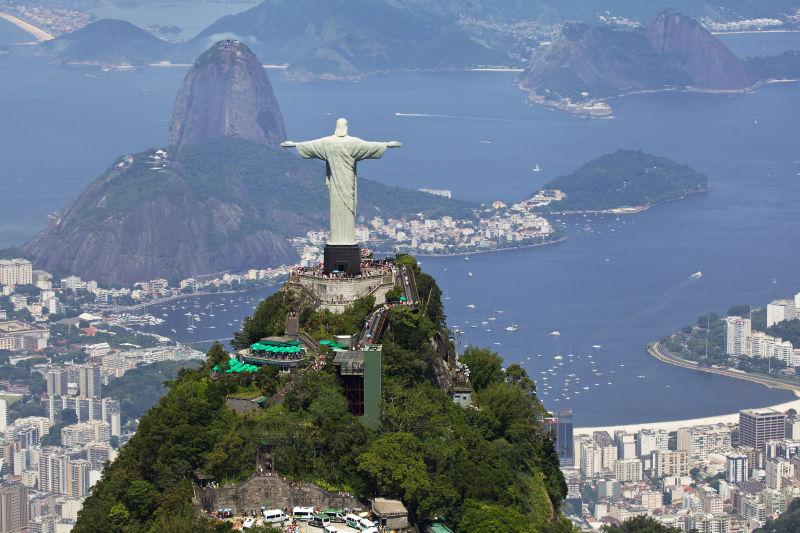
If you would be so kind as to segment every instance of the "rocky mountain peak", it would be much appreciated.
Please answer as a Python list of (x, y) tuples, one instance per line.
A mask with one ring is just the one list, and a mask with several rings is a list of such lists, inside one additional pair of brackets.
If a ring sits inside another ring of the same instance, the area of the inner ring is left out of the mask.
[(184, 79), (177, 96), (170, 128), (170, 143), (179, 149), (220, 137), (237, 137), (268, 146), (277, 146), (286, 136), (282, 114), (268, 77), (260, 61), (247, 46), (237, 40), (224, 40), (216, 43), (196, 60)]

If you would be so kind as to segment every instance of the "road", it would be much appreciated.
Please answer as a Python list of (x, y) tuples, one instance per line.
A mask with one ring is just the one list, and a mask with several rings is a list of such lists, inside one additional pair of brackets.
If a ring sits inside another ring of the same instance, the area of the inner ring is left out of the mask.
[(737, 379), (740, 379), (758, 383), (771, 388), (780, 388), (790, 390), (796, 392), (800, 392), (800, 385), (777, 378), (751, 374), (749, 373), (732, 371), (725, 368), (718, 368), (704, 367), (693, 364), (684, 359), (669, 354), (667, 349), (658, 342), (652, 342), (648, 348), (648, 352), (653, 356), (662, 362), (698, 371), (717, 374)]

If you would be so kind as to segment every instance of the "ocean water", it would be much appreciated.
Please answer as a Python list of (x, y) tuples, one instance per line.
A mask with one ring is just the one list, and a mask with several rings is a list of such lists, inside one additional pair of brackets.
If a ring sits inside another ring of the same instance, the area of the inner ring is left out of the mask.
[[(494, 347), (510, 362), (520, 362), (537, 381), (545, 403), (552, 408), (573, 408), (578, 425), (599, 425), (710, 416), (789, 400), (790, 394), (741, 381), (684, 370), (659, 363), (645, 352), (646, 343), (696, 319), (699, 314), (745, 301), (757, 305), (800, 290), (798, 235), (800, 195), (800, 84), (774, 84), (747, 95), (664, 93), (640, 95), (614, 100), (615, 119), (589, 120), (526, 105), (510, 73), (403, 73), (370, 78), (358, 83), (287, 83), (270, 71), (291, 139), (302, 140), (330, 134), (337, 116), (349, 118), (352, 134), (369, 139), (403, 141), (404, 147), (360, 166), (361, 175), (402, 186), (450, 188), (456, 197), (482, 202), (521, 199), (548, 180), (571, 171), (597, 156), (620, 148), (643, 149), (690, 165), (710, 176), (711, 192), (625, 217), (563, 218), (569, 240), (552, 246), (462, 258), (422, 258), (424, 268), (436, 276), (445, 292), (449, 321), (466, 331), (460, 343)], [(176, 68), (113, 72), (29, 62), (17, 55), (0, 59), (0, 247), (23, 242), (44, 224), (47, 214), (61, 208), (120, 155), (165, 143), (171, 106), (185, 70)], [(154, 315), (167, 314), (167, 322), (153, 330), (189, 341), (225, 339), (269, 288), (254, 295), (206, 297), (199, 302), (150, 308)], [(189, 306), (202, 318), (193, 331), (187, 331)], [(756, 35), (761, 47), (776, 34)], [(209, 318), (208, 302), (218, 309)], [(703, 278), (689, 279), (698, 270)]]

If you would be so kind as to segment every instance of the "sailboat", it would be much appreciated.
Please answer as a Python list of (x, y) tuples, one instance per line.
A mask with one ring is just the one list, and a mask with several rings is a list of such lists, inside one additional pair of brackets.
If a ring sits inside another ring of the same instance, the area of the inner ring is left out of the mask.
[(538, 164), (538, 162), (533, 169), (532, 168), (533, 172), (540, 172), (541, 170)]

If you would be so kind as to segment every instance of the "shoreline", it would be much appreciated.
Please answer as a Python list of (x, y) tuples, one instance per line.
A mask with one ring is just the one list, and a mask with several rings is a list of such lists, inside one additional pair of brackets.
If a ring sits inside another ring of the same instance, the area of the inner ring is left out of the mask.
[[(662, 429), (668, 431), (675, 431), (681, 428), (704, 425), (709, 425), (721, 423), (736, 423), (739, 419), (739, 412), (691, 419), (673, 420), (658, 422), (648, 422), (618, 425), (614, 426), (578, 427), (574, 428), (573, 435), (590, 435), (595, 431), (608, 431), (611, 435), (615, 431), (619, 430), (629, 432), (635, 432), (641, 429)], [(791, 408), (800, 411), (800, 393), (795, 392), (796, 399), (783, 403), (760, 408), (763, 409), (773, 409), (779, 411), (785, 411)]]
[[(732, 378), (753, 382), (771, 388), (779, 388), (792, 391), (797, 399), (761, 408), (783, 411), (793, 408), (800, 411), (800, 385), (742, 372), (734, 372), (721, 368), (701, 367), (685, 360), (662, 352), (660, 341), (648, 344), (648, 353), (663, 363), (703, 372), (716, 374)], [(738, 422), (739, 412), (733, 413), (688, 419), (635, 423), (612, 426), (582, 427), (574, 429), (574, 434), (590, 434), (594, 431), (607, 431), (612, 432), (618, 430), (634, 432), (644, 428), (663, 429), (669, 431), (674, 431), (683, 427), (722, 423), (731, 423)]]
[(410, 252), (400, 252), (403, 253), (409, 253), (417, 257), (435, 258), (444, 257), (454, 257), (476, 255), (503, 252), (523, 249), (549, 245), (556, 244), (564, 241), (568, 238), (565, 236), (556, 239), (543, 242), (511, 247), (491, 249), (492, 250), (482, 250), (444, 254), (429, 254)]
[(42, 42), (51, 40), (55, 38), (52, 34), (25, 21), (13, 15), (4, 12), (0, 12), (0, 19), (3, 19), (14, 25), (24, 31), (35, 37), (38, 42)]
[(537, 94), (535, 90), (529, 89), (519, 84), (519, 88), (527, 93), (528, 104), (540, 106), (547, 109), (554, 109), (568, 112), (579, 118), (590, 118), (613, 119), (613, 107), (609, 102), (616, 99), (643, 94), (668, 93), (731, 94), (744, 94), (751, 93), (766, 85), (782, 83), (792, 83), (800, 81), (799, 77), (789, 79), (775, 79), (761, 80), (748, 87), (735, 89), (707, 89), (692, 87), (672, 87), (640, 90), (627, 92), (605, 98), (596, 99), (580, 103), (575, 103), (569, 100), (549, 100)]

